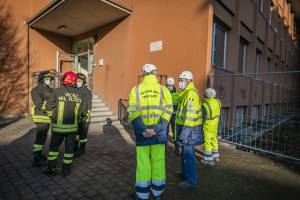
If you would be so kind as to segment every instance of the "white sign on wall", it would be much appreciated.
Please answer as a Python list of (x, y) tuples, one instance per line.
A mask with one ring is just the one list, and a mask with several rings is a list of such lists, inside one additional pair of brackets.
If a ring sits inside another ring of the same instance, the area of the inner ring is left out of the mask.
[(151, 42), (150, 45), (150, 52), (161, 51), (162, 49), (162, 41), (154, 41), (156, 42)]

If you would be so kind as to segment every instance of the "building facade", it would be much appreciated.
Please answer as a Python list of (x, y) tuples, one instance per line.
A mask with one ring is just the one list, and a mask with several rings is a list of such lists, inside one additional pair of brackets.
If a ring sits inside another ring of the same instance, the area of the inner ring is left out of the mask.
[(0, 71), (1, 89), (0, 111), (2, 116), (13, 116), (28, 112), (28, 107), (30, 100), (30, 91), (34, 84), (32, 73), (48, 69), (62, 73), (69, 70), (85, 73), (88, 77), (90, 86), (94, 93), (99, 95), (112, 110), (117, 113), (119, 99), (127, 99), (129, 91), (140, 80), (141, 68), (146, 62), (156, 64), (163, 84), (167, 76), (177, 77), (182, 70), (191, 70), (194, 74), (195, 82), (201, 94), (207, 86), (215, 87), (226, 109), (240, 112), (247, 107), (256, 112), (263, 112), (263, 106), (277, 104), (288, 106), (292, 99), (295, 92), (296, 76), (292, 74), (254, 74), (278, 71), (289, 71), (296, 70), (298, 56), (295, 41), (294, 17), (290, 1), (282, 0), (169, 0), (121, 0), (117, 1), (107, 0), (30, 0), (26, 1), (18, 0), (13, 1), (3, 0), (0, 7), (1, 35), (1, 65), (5, 67)]

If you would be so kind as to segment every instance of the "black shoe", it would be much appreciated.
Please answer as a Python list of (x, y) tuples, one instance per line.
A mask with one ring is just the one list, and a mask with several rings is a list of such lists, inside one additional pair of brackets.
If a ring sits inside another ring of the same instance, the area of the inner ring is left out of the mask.
[(55, 169), (47, 168), (44, 172), (44, 174), (51, 176), (56, 176), (57, 174), (57, 170)]
[(70, 175), (71, 173), (71, 164), (63, 164), (62, 171), (63, 169), (63, 176), (65, 176), (65, 177)]

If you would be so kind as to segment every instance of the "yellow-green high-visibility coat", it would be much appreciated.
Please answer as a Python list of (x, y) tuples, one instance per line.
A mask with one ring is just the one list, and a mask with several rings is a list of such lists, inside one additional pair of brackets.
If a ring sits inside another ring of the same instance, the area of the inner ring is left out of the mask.
[[(170, 93), (168, 89), (164, 86), (160, 85), (155, 75), (148, 75), (143, 78), (141, 83), (134, 87), (131, 91), (129, 95), (129, 101), (127, 110), (129, 114), (129, 119), (132, 123), (134, 127), (136, 136), (136, 145), (141, 146), (157, 144), (162, 144), (167, 142), (167, 137), (168, 123), (170, 120), (173, 111), (172, 98)], [(142, 134), (147, 128), (152, 128), (158, 133), (157, 136), (149, 138), (144, 138)]]
[(177, 136), (179, 140), (186, 144), (199, 144), (203, 142), (202, 127), (202, 117), (201, 104), (198, 92), (193, 82), (190, 82), (188, 86), (181, 92), (179, 100), (178, 107), (176, 113), (176, 121), (175, 119), (176, 126), (176, 130)]
[(204, 134), (213, 134), (213, 135), (217, 134), (219, 121), (221, 110), (222, 105), (219, 99), (215, 98), (204, 98), (204, 102), (203, 102), (202, 106), (204, 109), (204, 121), (205, 119), (203, 126)]

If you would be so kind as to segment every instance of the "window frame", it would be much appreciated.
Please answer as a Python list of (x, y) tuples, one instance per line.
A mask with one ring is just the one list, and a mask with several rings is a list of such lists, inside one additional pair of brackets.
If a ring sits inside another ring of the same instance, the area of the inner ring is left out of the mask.
[[(241, 74), (245, 74), (245, 66), (246, 62), (247, 48), (248, 44), (246, 40), (244, 38), (240, 37), (239, 50), (240, 50), (240, 46), (242, 42), (243, 44), (243, 61), (242, 68), (242, 72), (239, 71), (240, 69), (240, 57), (237, 58), (239, 59), (238, 62), (238, 72)], [(241, 53), (240, 51), (238, 57), (239, 56), (240, 56), (240, 52)]]
[[(228, 31), (223, 26), (216, 22), (214, 22), (213, 25), (213, 29), (212, 52), (212, 59), (211, 61), (212, 65), (222, 69), (226, 69), (226, 64), (227, 58), (226, 60), (227, 54), (227, 35)], [(222, 65), (217, 64), (215, 60), (215, 52), (216, 46), (215, 48), (216, 40), (216, 28), (218, 28), (224, 32), (224, 39), (223, 44), (224, 42), (224, 46), (223, 53), (224, 51), (223, 57), (223, 61)]]

